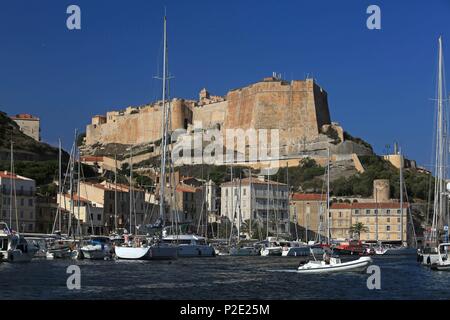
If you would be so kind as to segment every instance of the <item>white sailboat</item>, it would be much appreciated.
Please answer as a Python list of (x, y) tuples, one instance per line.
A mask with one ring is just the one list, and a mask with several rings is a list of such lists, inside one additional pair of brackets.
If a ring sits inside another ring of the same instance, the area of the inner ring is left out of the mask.
[[(155, 260), (176, 259), (178, 255), (177, 247), (166, 243), (161, 243), (160, 239), (144, 239), (136, 238), (137, 241), (120, 246), (115, 246), (115, 254), (117, 258), (131, 260)], [(162, 115), (161, 134), (161, 140), (162, 144), (161, 149), (161, 161), (160, 192), (160, 216), (159, 218), (162, 224), (164, 224), (165, 198), (165, 186), (166, 176), (165, 172), (166, 168), (167, 138), (168, 111), (167, 102), (166, 86), (168, 78), (167, 61), (167, 47), (166, 18), (164, 16), (164, 31), (163, 62), (162, 107), (161, 111)], [(131, 223), (131, 211), (130, 213), (130, 225)], [(130, 194), (132, 191), (130, 187)]]
[(444, 92), (443, 55), (442, 36), (438, 38), (439, 51), (438, 74), (437, 109), (436, 141), (435, 142), (435, 179), (434, 192), (433, 215), (431, 227), (425, 237), (424, 247), (418, 250), (418, 261), (426, 265), (432, 265), (438, 263), (440, 255), (439, 250), (439, 244), (445, 222), (448, 227), (448, 221), (444, 222), (444, 219), (448, 218), (448, 193), (445, 189), (447, 174), (448, 143), (447, 136), (448, 120), (446, 116), (447, 111), (444, 105)]

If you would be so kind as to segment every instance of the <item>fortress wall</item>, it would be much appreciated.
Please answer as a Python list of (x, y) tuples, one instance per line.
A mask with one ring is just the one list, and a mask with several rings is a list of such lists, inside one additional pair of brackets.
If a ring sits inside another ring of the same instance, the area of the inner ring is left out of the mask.
[(227, 97), (228, 105), (224, 128), (231, 128), (280, 129), (280, 146), (296, 144), (304, 140), (311, 140), (317, 138), (321, 125), (330, 122), (326, 92), (320, 89), (312, 80), (287, 82), (266, 80), (237, 90), (230, 91)]
[(211, 103), (211, 104), (195, 107), (193, 107), (193, 122), (201, 121), (203, 128), (210, 128), (219, 123), (221, 128), (225, 121), (226, 112), (228, 103), (227, 101), (220, 101), (222, 102)]
[[(160, 139), (161, 135), (162, 107), (156, 104), (156, 105), (142, 108), (136, 113), (119, 116), (108, 117), (106, 124), (94, 125), (87, 125), (86, 142), (89, 146), (97, 143), (107, 144), (108, 143), (115, 143), (131, 145), (153, 142)], [(172, 103), (172, 129), (184, 128), (186, 124), (192, 122), (192, 111), (185, 105), (183, 100), (174, 100)]]

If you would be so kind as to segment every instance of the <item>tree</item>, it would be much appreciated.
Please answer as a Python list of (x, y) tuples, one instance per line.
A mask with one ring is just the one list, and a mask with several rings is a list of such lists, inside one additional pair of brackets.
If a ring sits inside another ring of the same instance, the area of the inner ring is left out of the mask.
[(359, 222), (351, 226), (350, 231), (353, 234), (357, 234), (357, 237), (359, 240), (361, 232), (368, 232), (369, 229), (363, 224), (363, 223)]

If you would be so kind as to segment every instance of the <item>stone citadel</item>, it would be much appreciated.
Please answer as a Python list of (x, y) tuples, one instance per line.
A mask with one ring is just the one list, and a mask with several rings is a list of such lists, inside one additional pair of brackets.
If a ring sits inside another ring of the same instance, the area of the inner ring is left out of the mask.
[[(183, 128), (189, 131), (194, 123), (201, 122), (203, 129), (218, 128), (223, 132), (227, 129), (279, 129), (281, 155), (294, 157), (305, 150), (323, 150), (329, 146), (333, 155), (368, 154), (372, 152), (367, 146), (345, 140), (344, 131), (338, 124), (332, 123), (329, 110), (327, 92), (312, 79), (287, 81), (281, 79), (275, 75), (242, 88), (230, 90), (224, 97), (210, 95), (206, 89), (202, 89), (199, 96), (199, 100), (175, 99), (171, 101), (172, 110), (171, 115), (172, 130)], [(84, 153), (89, 155), (104, 156), (104, 146), (109, 144), (133, 146), (157, 144), (161, 137), (161, 111), (162, 101), (139, 107), (129, 107), (122, 111), (112, 111), (103, 116), (96, 116), (92, 118), (92, 123), (87, 126)]]

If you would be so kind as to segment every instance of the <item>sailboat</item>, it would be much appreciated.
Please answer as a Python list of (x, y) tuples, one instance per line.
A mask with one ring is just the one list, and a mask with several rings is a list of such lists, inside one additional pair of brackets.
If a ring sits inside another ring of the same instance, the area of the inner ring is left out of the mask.
[[(156, 260), (176, 259), (178, 256), (178, 251), (177, 247), (160, 241), (163, 239), (150, 238), (141, 240), (139, 237), (136, 237), (136, 241), (132, 242), (127, 241), (124, 245), (115, 247), (115, 254), (118, 259), (135, 260)], [(167, 140), (168, 109), (166, 105), (167, 98), (166, 89), (166, 85), (168, 80), (167, 59), (167, 47), (166, 16), (164, 16), (164, 26), (163, 69), (162, 102), (161, 113), (162, 113), (161, 136), (162, 143), (161, 150), (161, 165), (160, 188), (160, 215), (159, 220), (162, 228), (164, 226), (165, 198), (165, 189)], [(130, 212), (130, 227), (132, 217)], [(133, 191), (130, 187), (130, 193)]]
[(444, 106), (444, 89), (443, 59), (442, 36), (438, 38), (439, 51), (438, 74), (437, 109), (436, 139), (435, 144), (435, 179), (434, 192), (433, 215), (431, 227), (428, 229), (428, 233), (423, 235), (425, 239), (423, 247), (418, 250), (418, 261), (426, 265), (431, 265), (439, 263), (440, 259), (439, 247), (439, 243), (446, 227), (448, 228), (448, 220), (444, 226), (444, 219), (448, 219), (448, 201), (447, 197), (448, 189), (446, 193), (445, 187), (447, 176), (447, 158), (448, 154), (447, 127), (447, 119), (446, 115), (447, 111)]
[(403, 227), (403, 190), (404, 186), (403, 175), (403, 157), (401, 151), (399, 151), (400, 159), (400, 200), (400, 209), (401, 215), (400, 222), (401, 226), (400, 230), (401, 238), (401, 246), (390, 246), (384, 245), (380, 243), (378, 247), (374, 249), (376, 255), (412, 255), (416, 254), (416, 248), (409, 247), (405, 244), (403, 236), (404, 232)]
[[(38, 250), (38, 248), (26, 240), (22, 235), (15, 231), (10, 229), (7, 223), (3, 222), (0, 222), (0, 261), (13, 262), (28, 262), (32, 260)], [(13, 198), (15, 202), (15, 182), (16, 176), (14, 173), (13, 143), (11, 140), (11, 172), (4, 175), (4, 178), (9, 179), (10, 183), (10, 225), (12, 225)], [(15, 204), (16, 212), (16, 228), (19, 229), (19, 223), (17, 213), (17, 204)]]

